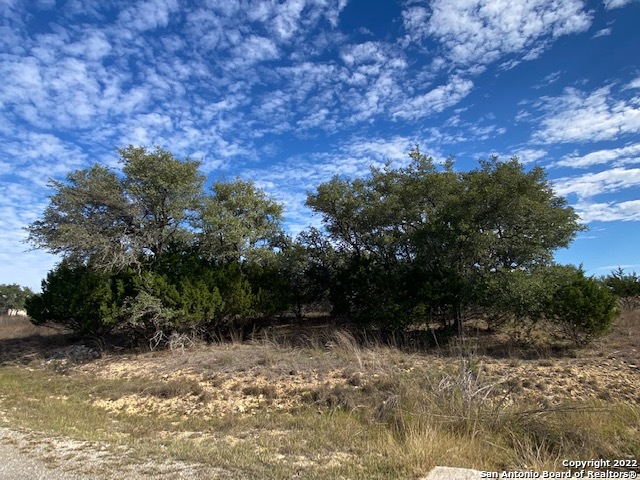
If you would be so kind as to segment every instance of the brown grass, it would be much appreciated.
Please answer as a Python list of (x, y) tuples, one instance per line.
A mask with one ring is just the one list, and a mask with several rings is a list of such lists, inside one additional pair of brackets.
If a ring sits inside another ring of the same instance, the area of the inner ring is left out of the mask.
[(15, 363), (28, 363), (47, 357), (56, 352), (59, 348), (69, 345), (75, 336), (63, 329), (34, 325), (28, 317), (18, 316), (0, 316), (0, 364)]
[(0, 315), (0, 340), (14, 339), (35, 336), (39, 336), (45, 333), (45, 329), (33, 325), (28, 317), (20, 316), (16, 316)]
[(15, 355), (0, 368), (0, 417), (4, 414), (11, 424), (132, 449), (131, 461), (142, 458), (188, 462), (210, 470), (212, 478), (381, 478), (417, 478), (436, 465), (463, 466), (489, 470), (512, 469), (561, 470), (561, 459), (634, 458), (640, 457), (640, 373), (637, 366), (640, 325), (637, 314), (632, 312), (619, 319), (610, 335), (581, 350), (522, 345), (484, 332), (452, 346), (422, 350), (400, 338), (397, 346), (376, 336), (319, 325), (306, 329), (300, 326), (275, 327), (248, 338), (172, 350), (141, 353), (113, 351), (96, 360), (79, 364), (67, 363), (65, 370), (47, 368), (49, 350), (31, 352), (27, 360)]

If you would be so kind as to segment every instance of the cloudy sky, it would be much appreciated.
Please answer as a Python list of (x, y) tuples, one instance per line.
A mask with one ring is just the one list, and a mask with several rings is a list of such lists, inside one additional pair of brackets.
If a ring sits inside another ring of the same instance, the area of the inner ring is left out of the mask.
[(515, 155), (530, 166), (544, 166), (558, 193), (566, 196), (590, 228), (556, 258), (563, 263), (583, 264), (590, 274), (600, 275), (619, 265), (640, 271), (640, 3), (636, 0), (432, 0), (428, 1), (356, 0), (0, 0), (0, 283), (18, 283), (36, 289), (57, 258), (41, 252), (28, 252), (23, 227), (38, 218), (48, 201), (47, 179), (62, 179), (67, 172), (99, 162), (117, 166), (115, 148), (130, 145), (162, 146), (178, 156), (200, 159), (209, 178), (249, 178), (286, 204), (287, 225), (293, 233), (316, 221), (304, 207), (305, 193), (335, 174), (365, 175), (370, 165), (390, 160), (402, 166), (413, 144), (440, 160), (454, 153), (460, 171), (476, 167), (477, 160), (495, 154), (505, 159)]

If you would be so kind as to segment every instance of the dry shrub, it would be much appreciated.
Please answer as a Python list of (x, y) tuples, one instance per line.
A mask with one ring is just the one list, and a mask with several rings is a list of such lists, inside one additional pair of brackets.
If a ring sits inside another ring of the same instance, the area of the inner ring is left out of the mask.
[(277, 396), (277, 392), (276, 388), (272, 385), (259, 385), (254, 384), (246, 386), (242, 390), (243, 395), (249, 395), (257, 397), (262, 396), (269, 400), (274, 400)]
[(201, 385), (197, 381), (188, 379), (180, 379), (178, 380), (172, 380), (164, 382), (158, 382), (145, 387), (141, 393), (144, 395), (166, 399), (191, 395), (201, 397), (205, 392)]

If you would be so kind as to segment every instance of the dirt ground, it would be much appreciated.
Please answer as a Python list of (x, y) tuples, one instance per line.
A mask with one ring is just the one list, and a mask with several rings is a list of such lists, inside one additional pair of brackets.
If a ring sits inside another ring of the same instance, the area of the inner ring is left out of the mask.
[[(122, 410), (223, 416), (227, 412), (255, 414), (264, 409), (289, 409), (306, 400), (309, 394), (320, 388), (344, 384), (356, 387), (367, 377), (388, 373), (400, 373), (415, 370), (447, 369), (455, 352), (440, 350), (404, 353), (383, 348), (365, 349), (356, 352), (358, 363), (347, 366), (332, 350), (358, 349), (349, 335), (312, 342), (316, 349), (272, 348), (281, 341), (276, 335), (245, 343), (219, 343), (133, 354), (102, 351), (86, 339), (79, 345), (69, 333), (33, 326), (24, 319), (6, 319), (0, 325), (0, 362), (7, 364), (38, 362), (63, 369), (72, 375), (88, 375), (100, 378), (124, 378), (143, 377), (174, 383), (175, 388), (186, 389), (185, 395), (175, 392), (127, 396), (111, 400), (100, 399), (95, 402), (108, 411)], [(514, 400), (524, 395), (546, 407), (567, 399), (583, 400), (593, 398), (640, 404), (640, 312), (630, 312), (620, 319), (610, 334), (583, 350), (551, 351), (502, 350), (497, 354), (485, 353), (478, 349), (474, 355), (478, 371), (487, 382), (495, 382), (502, 393)], [(295, 335), (313, 337), (314, 332)]]
[[(150, 415), (220, 417), (230, 414), (258, 415), (269, 410), (287, 410), (306, 403), (319, 392), (339, 388), (359, 388), (376, 376), (421, 371), (446, 370), (451, 367), (453, 351), (440, 349), (405, 352), (379, 345), (373, 348), (360, 348), (348, 333), (308, 343), (315, 348), (284, 347), (274, 348), (280, 340), (274, 335), (247, 342), (223, 342), (136, 353), (103, 349), (86, 339), (78, 340), (68, 333), (35, 327), (21, 320), (0, 319), (0, 364), (53, 367), (68, 375), (110, 379), (143, 378), (157, 380), (159, 386), (143, 391), (106, 398), (102, 395), (90, 401), (107, 412), (145, 413)], [(505, 402), (514, 402), (523, 397), (536, 402), (542, 407), (549, 407), (569, 399), (583, 401), (592, 398), (640, 405), (640, 313), (633, 312), (620, 319), (611, 334), (583, 350), (502, 350), (498, 353), (491, 349), (474, 351), (474, 368)], [(49, 465), (83, 465), (83, 472), (88, 462), (99, 462), (101, 471), (107, 471), (103, 466), (117, 464), (117, 453), (99, 446), (59, 439), (45, 439), (13, 430), (5, 413), (1, 423), (0, 442)], [(148, 466), (149, 476), (182, 472), (177, 478), (196, 478), (205, 474), (200, 465), (169, 464), (162, 466)], [(124, 478), (132, 472), (111, 470), (112, 478)], [(207, 478), (227, 478), (225, 472), (208, 472)], [(347, 353), (354, 360), (347, 364), (340, 358)], [(183, 435), (200, 435), (197, 431)]]

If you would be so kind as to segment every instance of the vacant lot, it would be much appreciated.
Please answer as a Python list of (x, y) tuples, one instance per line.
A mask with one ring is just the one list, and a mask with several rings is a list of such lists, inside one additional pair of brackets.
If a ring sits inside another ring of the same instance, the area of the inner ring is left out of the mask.
[(488, 470), (563, 470), (562, 459), (640, 459), (640, 313), (628, 311), (618, 320), (612, 333), (587, 349), (575, 350), (559, 344), (524, 346), (505, 337), (470, 330), (468, 340), (451, 346), (416, 349), (402, 339), (388, 342), (319, 324), (274, 326), (249, 338), (237, 338), (206, 344), (175, 337), (170, 349), (138, 352), (108, 348), (104, 343), (75, 339), (67, 333), (33, 327), (23, 319), (0, 319), (0, 427), (10, 427), (4, 437), (54, 465), (100, 478), (156, 477), (311, 479), (360, 478), (419, 478), (436, 465), (460, 466)]

